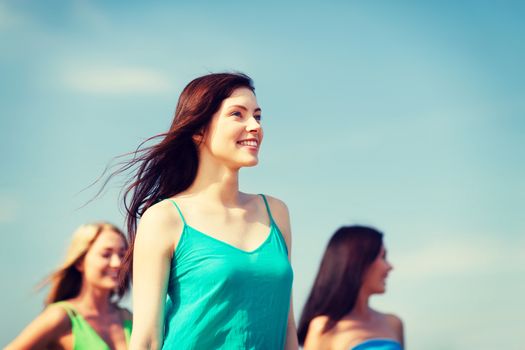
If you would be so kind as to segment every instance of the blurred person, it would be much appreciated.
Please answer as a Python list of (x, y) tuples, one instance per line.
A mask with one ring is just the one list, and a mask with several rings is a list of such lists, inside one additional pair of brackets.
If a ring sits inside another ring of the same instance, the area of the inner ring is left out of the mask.
[(386, 278), (393, 267), (387, 260), (382, 233), (372, 228), (361, 226), (351, 226), (338, 229), (331, 238), (326, 249), (311, 291), (303, 309), (298, 328), (299, 343), (307, 350), (401, 350), (404, 346), (403, 323), (396, 315), (382, 313), (373, 309), (369, 305), (370, 296), (384, 293), (386, 289)]
[(80, 226), (74, 233), (64, 263), (44, 281), (42, 285), (50, 284), (50, 291), (46, 298), (44, 311), (25, 328), (5, 349), (10, 350), (32, 349), (119, 350), (127, 349), (131, 332), (131, 312), (118, 306), (118, 302), (126, 292), (130, 282), (126, 279), (119, 285), (119, 274), (122, 260), (127, 248), (126, 236), (116, 227), (108, 223), (93, 223)]
[(148, 147), (140, 146), (133, 159), (113, 175), (137, 169), (124, 197), (131, 245), (126, 256), (125, 269), (132, 270), (134, 326), (129, 349), (255, 349), (265, 350), (298, 349), (291, 299), (293, 272), (289, 261), (291, 238), (288, 210), (283, 202), (273, 197), (246, 193), (239, 191), (239, 170), (257, 165), (259, 151), (263, 138), (261, 110), (256, 99), (252, 80), (242, 73), (215, 73), (196, 78), (184, 88), (179, 98), (171, 127), (166, 133), (150, 138), (146, 142), (161, 138), (157, 144)]

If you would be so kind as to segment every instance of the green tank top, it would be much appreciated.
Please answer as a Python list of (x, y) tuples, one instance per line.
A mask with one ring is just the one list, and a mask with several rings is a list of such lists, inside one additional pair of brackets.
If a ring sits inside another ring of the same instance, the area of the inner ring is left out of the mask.
[[(65, 309), (71, 321), (73, 338), (73, 350), (111, 350), (107, 344), (80, 314), (79, 314), (71, 303), (64, 301), (51, 304), (53, 305), (57, 305)], [(132, 320), (123, 320), (123, 327), (127, 344), (129, 343), (132, 327)]]
[(165, 310), (164, 337), (163, 349), (178, 349), (182, 350), (195, 349), (225, 349), (276, 350), (284, 348), (293, 274), (289, 261), (286, 243), (272, 217), (266, 198), (261, 194), (268, 212), (270, 227), (267, 239), (256, 249), (248, 252), (216, 239), (189, 226), (176, 203), (172, 201), (179, 212), (184, 225), (182, 233), (171, 263)]

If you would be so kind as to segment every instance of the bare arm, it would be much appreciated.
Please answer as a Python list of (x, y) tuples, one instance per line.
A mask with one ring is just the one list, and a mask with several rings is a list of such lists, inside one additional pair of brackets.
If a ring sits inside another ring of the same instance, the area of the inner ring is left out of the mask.
[[(268, 197), (271, 210), (276, 223), (284, 237), (286, 242), (290, 261), (291, 261), (292, 238), (288, 207), (281, 201), (272, 197)], [(291, 294), (290, 298), (290, 302), (287, 325), (287, 329), (285, 346), (285, 350), (298, 350), (298, 343), (296, 326), (293, 308), (293, 297)]]
[(402, 320), (397, 316), (393, 314), (388, 314), (387, 316), (387, 320), (390, 326), (395, 332), (398, 340), (402, 346), (403, 350), (405, 348), (404, 339), (404, 329)]
[(65, 310), (57, 306), (49, 306), (22, 331), (13, 341), (4, 348), (4, 350), (18, 350), (41, 349), (45, 348), (57, 340), (60, 336), (64, 335), (71, 330), (71, 324)]
[(323, 331), (325, 326), (328, 321), (328, 317), (324, 316), (318, 316), (311, 320), (304, 343), (304, 350), (324, 350), (328, 349), (328, 346), (326, 336)]
[(401, 344), (403, 349), (405, 349), (404, 333), (404, 329), (402, 320), (396, 316), (397, 321), (396, 324), (397, 325), (396, 330)]
[(161, 202), (146, 210), (139, 224), (134, 245), (133, 266), (133, 327), (129, 350), (155, 350), (161, 348), (163, 340), (164, 307), (172, 255), (179, 238), (182, 225), (170, 202)]
[(298, 344), (296, 324), (295, 321), (293, 307), (293, 297), (291, 296), (290, 300), (289, 317), (288, 315), (287, 331), (285, 347), (285, 350), (297, 350), (298, 348)]

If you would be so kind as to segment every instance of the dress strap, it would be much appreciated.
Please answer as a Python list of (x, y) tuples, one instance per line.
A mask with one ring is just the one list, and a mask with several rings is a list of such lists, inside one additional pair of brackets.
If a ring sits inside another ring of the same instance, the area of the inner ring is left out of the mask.
[(58, 301), (60, 302), (55, 302), (54, 305), (59, 306), (66, 311), (71, 320), (75, 319), (76, 318), (78, 313), (77, 312), (75, 308), (68, 302), (64, 301)]
[(78, 327), (82, 328), (82, 317), (75, 308), (72, 304), (66, 301), (60, 301), (52, 304), (50, 305), (55, 305), (65, 310), (69, 318), (73, 330), (80, 328)]
[(261, 196), (264, 202), (265, 206), (267, 210), (268, 215), (270, 219), (271, 224), (275, 224), (275, 222), (271, 213), (270, 207), (267, 200), (265, 195), (263, 194), (259, 194), (259, 196)]
[(177, 204), (174, 200), (170, 199), (169, 199), (174, 205), (179, 213), (179, 214), (184, 225), (185, 226), (187, 226), (185, 219), (182, 213), (182, 212)]

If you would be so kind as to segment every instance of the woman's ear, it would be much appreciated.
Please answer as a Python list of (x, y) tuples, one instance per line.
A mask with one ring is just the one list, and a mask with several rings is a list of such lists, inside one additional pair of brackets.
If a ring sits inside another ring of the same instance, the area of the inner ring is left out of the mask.
[(193, 141), (198, 145), (200, 145), (204, 140), (205, 135), (204, 130), (200, 129), (202, 130), (200, 130), (192, 136)]
[(83, 272), (84, 268), (84, 259), (79, 259), (81, 260), (77, 261), (74, 265), (76, 269), (80, 272)]

